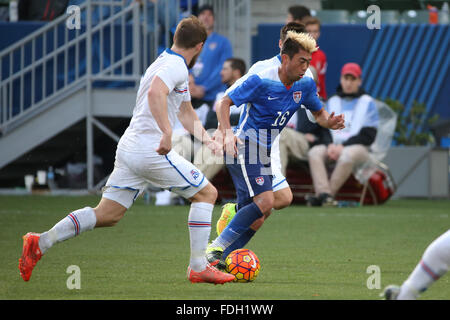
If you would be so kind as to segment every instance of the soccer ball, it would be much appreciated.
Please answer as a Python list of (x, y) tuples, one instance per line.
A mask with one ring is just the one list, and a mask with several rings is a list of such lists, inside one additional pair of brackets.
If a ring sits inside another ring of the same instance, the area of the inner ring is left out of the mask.
[(225, 261), (226, 265), (226, 271), (231, 274), (235, 275), (235, 282), (251, 282), (256, 278), (259, 273), (260, 269), (260, 263), (258, 258), (252, 250), (246, 249), (238, 249), (231, 252), (227, 257)]

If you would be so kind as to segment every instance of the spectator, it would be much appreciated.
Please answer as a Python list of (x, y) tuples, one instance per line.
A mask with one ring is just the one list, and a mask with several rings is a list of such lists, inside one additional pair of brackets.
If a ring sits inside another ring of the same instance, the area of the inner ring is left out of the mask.
[[(239, 58), (228, 58), (224, 63), (222, 69), (220, 73), (221, 78), (221, 82), (226, 85), (227, 88), (231, 87), (235, 82), (245, 74), (246, 68), (245, 61)], [(216, 94), (215, 102), (213, 108), (209, 111), (206, 124), (204, 129), (217, 128), (217, 116), (215, 110), (215, 103), (221, 99), (224, 95), (226, 91), (222, 91)], [(237, 125), (239, 120), (241, 109), (240, 107), (233, 106), (230, 111), (230, 120), (232, 125)]]
[[(369, 158), (369, 147), (375, 140), (378, 124), (378, 114), (374, 99), (364, 92), (361, 86), (362, 80), (362, 72), (360, 66), (355, 63), (346, 63), (341, 71), (340, 85), (337, 89), (337, 93), (327, 101), (328, 113), (345, 114), (346, 128), (332, 132), (332, 142), (327, 146), (323, 144), (314, 146), (308, 153), (308, 159), (315, 192), (315, 196), (307, 196), (308, 205), (314, 206), (329, 205), (336, 205), (334, 198), (341, 187), (351, 175), (354, 166), (366, 162)], [(335, 162), (335, 167), (329, 180), (326, 164)]]
[[(313, 52), (312, 57), (310, 64), (317, 71), (318, 79), (318, 83), (317, 87), (319, 96), (324, 100), (328, 99), (327, 98), (325, 83), (325, 79), (327, 67), (327, 58), (325, 53), (318, 47), (318, 51)], [(307, 32), (315, 39), (317, 43), (320, 36), (320, 32), (321, 24), (319, 19), (314, 17), (309, 17), (304, 20), (305, 27)]]
[(226, 86), (221, 81), (220, 74), (224, 61), (232, 56), (232, 47), (230, 41), (225, 37), (214, 32), (214, 27), (215, 19), (213, 7), (208, 5), (204, 5), (198, 9), (198, 19), (202, 21), (206, 28), (208, 33), (208, 38), (198, 59), (192, 70), (195, 82), (192, 86), (190, 91), (194, 108), (207, 103), (211, 109), (218, 93), (225, 90)]
[(9, 9), (10, 4), (10, 0), (0, 0), (0, 21), (11, 21)]
[[(195, 155), (193, 163), (201, 170), (207, 179), (211, 181), (218, 172), (224, 167), (223, 158), (215, 155), (206, 148), (201, 147)], [(221, 72), (221, 77), (222, 83), (226, 84), (227, 87), (231, 87), (235, 82), (245, 74), (246, 70), (245, 62), (241, 59), (237, 58), (229, 58), (224, 63)], [(236, 126), (238, 124), (242, 106), (232, 106), (230, 110), (230, 122), (232, 126)], [(211, 117), (209, 122), (216, 124), (209, 127), (213, 128), (217, 128), (217, 117), (215, 114), (215, 106), (209, 114), (213, 113), (215, 118)], [(216, 104), (222, 98), (225, 93), (225, 90), (218, 93), (216, 97)]]
[(288, 12), (286, 20), (286, 24), (292, 22), (303, 24), (305, 19), (311, 16), (311, 12), (310, 11), (307, 7), (300, 5), (296, 5), (288, 8)]
[(309, 120), (305, 109), (303, 107), (297, 111), (296, 125), (295, 129), (287, 126), (280, 134), (280, 153), (282, 174), (286, 177), (286, 170), (290, 159), (307, 160), (308, 158), (308, 151), (313, 147), (317, 145), (324, 145), (328, 146), (332, 141), (330, 130), (323, 127)]

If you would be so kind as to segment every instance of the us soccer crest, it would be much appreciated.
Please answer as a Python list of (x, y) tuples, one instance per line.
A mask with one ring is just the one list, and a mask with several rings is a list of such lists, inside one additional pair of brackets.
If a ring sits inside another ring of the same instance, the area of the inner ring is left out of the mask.
[(192, 171), (190, 172), (192, 176), (195, 180), (199, 177), (199, 173), (198, 171), (193, 169), (194, 170), (190, 170)]
[(301, 99), (302, 95), (302, 91), (295, 91), (293, 94), (293, 98), (295, 102), (295, 103), (299, 103)]
[(260, 176), (260, 177), (255, 178), (256, 183), (261, 186), (264, 184), (264, 177)]

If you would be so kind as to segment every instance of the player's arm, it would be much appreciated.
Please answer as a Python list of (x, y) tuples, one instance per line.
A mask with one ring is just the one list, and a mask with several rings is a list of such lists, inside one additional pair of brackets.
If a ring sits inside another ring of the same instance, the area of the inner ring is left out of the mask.
[(179, 112), (178, 118), (185, 129), (197, 139), (208, 146), (214, 153), (219, 154), (221, 153), (221, 145), (218, 144), (218, 142), (214, 141), (206, 131), (198, 117), (197, 113), (194, 110), (190, 101), (185, 101), (181, 104)]
[(337, 130), (345, 128), (345, 122), (343, 114), (335, 116), (333, 111), (330, 115), (327, 111), (326, 111), (318, 97), (316, 86), (313, 80), (309, 79), (310, 83), (309, 92), (307, 98), (304, 103), (306, 107), (310, 110), (314, 117), (317, 123), (322, 127), (330, 129)]
[(333, 111), (330, 115), (323, 107), (320, 110), (316, 111), (311, 111), (315, 118), (317, 123), (321, 126), (325, 128), (336, 130), (342, 129), (345, 128), (345, 121), (344, 116), (343, 114), (336, 116), (335, 116)]
[(169, 89), (163, 81), (157, 76), (155, 76), (152, 81), (149, 89), (147, 94), (149, 107), (152, 114), (156, 122), (162, 133), (159, 147), (155, 150), (161, 155), (165, 155), (171, 151), (172, 145), (172, 129), (168, 117), (167, 98), (169, 93)]
[(219, 141), (223, 146), (226, 153), (233, 156), (237, 154), (237, 150), (236, 143), (238, 139), (235, 136), (231, 128), (230, 119), (230, 108), (234, 103), (226, 93), (219, 101), (216, 108), (216, 112), (218, 120), (218, 129), (214, 135), (214, 139)]

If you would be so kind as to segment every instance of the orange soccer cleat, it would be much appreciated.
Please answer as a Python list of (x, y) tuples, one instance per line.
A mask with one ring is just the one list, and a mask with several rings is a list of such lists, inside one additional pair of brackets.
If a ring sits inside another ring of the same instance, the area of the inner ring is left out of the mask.
[(187, 272), (188, 278), (191, 283), (207, 283), (222, 284), (233, 281), (235, 278), (235, 276), (227, 273), (222, 272), (213, 267), (209, 264), (207, 264), (206, 269), (200, 272), (193, 271), (189, 266)]
[(23, 236), (23, 250), (21, 258), (19, 260), (19, 266), (20, 274), (25, 282), (30, 279), (33, 269), (38, 261), (41, 259), (42, 255), (41, 251), (39, 247), (39, 242), (40, 234), (30, 232)]

